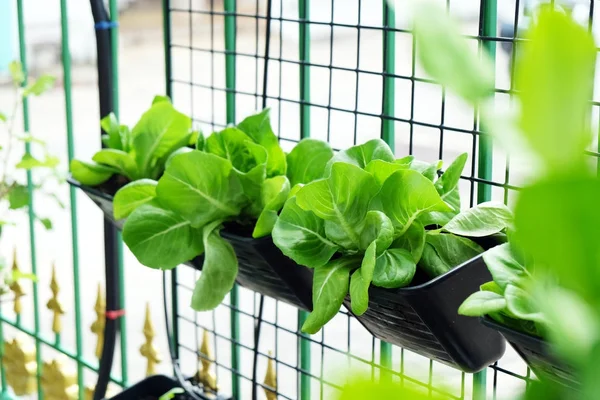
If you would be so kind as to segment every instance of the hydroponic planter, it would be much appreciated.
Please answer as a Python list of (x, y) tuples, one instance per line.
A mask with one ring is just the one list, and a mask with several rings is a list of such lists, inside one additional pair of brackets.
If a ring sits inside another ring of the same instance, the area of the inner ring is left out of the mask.
[(577, 390), (579, 383), (576, 379), (573, 369), (563, 362), (558, 360), (553, 354), (548, 344), (542, 338), (525, 333), (516, 330), (505, 326), (486, 316), (481, 318), (481, 322), (485, 325), (500, 332), (536, 375), (539, 379), (547, 379)]
[[(382, 340), (402, 347), (432, 359), (470, 373), (479, 371), (501, 358), (505, 350), (505, 341), (499, 333), (480, 324), (477, 319), (458, 315), (457, 310), (464, 300), (474, 292), (479, 290), (480, 285), (492, 279), (481, 255), (428, 282), (414, 286), (396, 289), (385, 289), (372, 286), (369, 291), (369, 307), (365, 314), (356, 318), (375, 336)], [(350, 310), (350, 304), (347, 298), (345, 304)]]
[[(162, 375), (156, 375), (147, 378), (141, 381), (108, 400), (158, 400), (160, 396), (172, 389), (179, 387), (181, 387), (175, 379)], [(210, 400), (230, 400), (227, 398), (212, 394), (208, 395), (204, 395), (198, 390), (195, 394), (203, 399)], [(177, 394), (174, 398), (174, 400), (191, 400), (192, 398), (185, 394)]]
[[(312, 271), (304, 266), (300, 266), (284, 255), (274, 244), (270, 236), (258, 239), (251, 238), (249, 233), (245, 234), (237, 232), (235, 225), (227, 227), (221, 231), (221, 236), (231, 243), (236, 253), (239, 263), (237, 282), (244, 287), (282, 301), (304, 310), (312, 310)], [(100, 188), (91, 188), (69, 178), (68, 182), (72, 185), (81, 189), (103, 211), (105, 218), (112, 222), (120, 231), (123, 227), (124, 220), (115, 220), (113, 214), (113, 196)], [(201, 270), (203, 263), (203, 257), (199, 256), (185, 264)]]

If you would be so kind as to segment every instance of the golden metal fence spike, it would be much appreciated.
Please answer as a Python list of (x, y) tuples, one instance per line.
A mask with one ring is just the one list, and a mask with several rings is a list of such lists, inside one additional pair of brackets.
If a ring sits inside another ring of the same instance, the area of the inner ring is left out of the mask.
[(218, 386), (217, 382), (216, 377), (210, 370), (213, 363), (213, 359), (208, 332), (205, 329), (203, 332), (203, 336), (199, 351), (199, 364), (200, 362), (198, 373), (198, 382), (208, 389), (214, 392), (218, 392)]
[(90, 327), (91, 332), (95, 335), (97, 339), (95, 352), (95, 356), (100, 359), (102, 353), (104, 340), (104, 334), (106, 305), (102, 290), (101, 284), (98, 282), (97, 297), (94, 309), (97, 317)]
[(36, 390), (36, 376), (37, 372), (36, 353), (35, 345), (20, 337), (7, 340), (4, 346), (4, 355), (3, 360), (5, 371), (6, 380), (9, 385), (17, 396), (23, 396), (33, 394)]
[(78, 390), (76, 373), (65, 368), (65, 357), (58, 358), (48, 362), (44, 362), (41, 380), (41, 385), (45, 400), (78, 400)]
[(268, 353), (269, 357), (266, 374), (265, 375), (264, 384), (270, 388), (274, 389), (275, 391), (264, 388), (267, 400), (277, 400), (277, 392), (276, 394), (277, 386), (277, 380), (275, 367), (274, 362), (272, 358), (272, 353), (270, 350)]
[(150, 304), (147, 302), (146, 307), (145, 321), (144, 323), (143, 332), (146, 340), (144, 344), (140, 347), (140, 353), (143, 357), (147, 359), (147, 365), (146, 376), (156, 375), (156, 365), (162, 361), (159, 354), (158, 349), (154, 346), (153, 341), (155, 334), (154, 327), (151, 320), (150, 308)]
[[(14, 296), (13, 309), (16, 315), (20, 315), (22, 311), (21, 297), (25, 296), (26, 293), (18, 281), (19, 280), (15, 280), (9, 287), (12, 292)], [(17, 250), (16, 245), (13, 250), (13, 258), (12, 271), (16, 276), (18, 272), (20, 272), (18, 264), (17, 254)]]
[(47, 306), (48, 309), (53, 312), (53, 318), (52, 331), (57, 334), (61, 333), (62, 328), (61, 323), (61, 315), (64, 315), (65, 313), (64, 309), (58, 298), (60, 290), (56, 276), (56, 268), (54, 263), (52, 266), (52, 273), (50, 287), (52, 294), (52, 298), (48, 301)]

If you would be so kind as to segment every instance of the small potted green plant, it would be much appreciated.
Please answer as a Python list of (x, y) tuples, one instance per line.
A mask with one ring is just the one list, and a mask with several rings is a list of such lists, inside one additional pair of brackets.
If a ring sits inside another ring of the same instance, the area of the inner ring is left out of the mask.
[(170, 269), (197, 256), (203, 255), (202, 273), (196, 285), (192, 298), (192, 307), (199, 311), (209, 310), (218, 306), (237, 280), (241, 285), (304, 309), (311, 309), (310, 289), (312, 277), (310, 270), (298, 268), (274, 246), (270, 235), (281, 208), (289, 195), (294, 189), (323, 176), (326, 164), (334, 153), (327, 143), (312, 139), (301, 140), (288, 155), (284, 152), (271, 128), (269, 110), (264, 110), (246, 118), (236, 126), (230, 126), (198, 142), (195, 150), (176, 155), (168, 162), (164, 173), (157, 182), (133, 182), (123, 187), (115, 196), (114, 213), (127, 218), (123, 228), (123, 238), (128, 247), (142, 264), (151, 268)]
[(273, 231), (273, 240), (283, 253), (301, 265), (314, 269), (313, 294), (313, 310), (301, 330), (313, 334), (335, 316), (344, 302), (364, 326), (376, 337), (470, 372), (483, 368), (503, 355), (504, 343), (500, 335), (467, 318), (455, 314), (461, 301), (490, 277), (480, 257), (485, 248), (496, 244), (510, 223), (511, 213), (502, 203), (486, 203), (461, 211), (457, 185), (467, 158), (463, 153), (437, 178), (441, 162), (429, 164), (415, 160), (411, 156), (397, 159), (384, 141), (376, 139), (340, 152), (331, 159), (326, 168), (327, 177), (305, 185), (287, 200)]
[(165, 166), (172, 154), (183, 151), (191, 144), (195, 145), (196, 141), (202, 140), (201, 133), (192, 130), (191, 119), (175, 109), (168, 98), (156, 95), (151, 105), (132, 129), (120, 123), (112, 112), (101, 120), (101, 126), (103, 130), (102, 141), (104, 147), (93, 156), (91, 162), (74, 159), (70, 165), (71, 176), (70, 183), (81, 188), (103, 211), (106, 217), (122, 229), (124, 216), (119, 212), (113, 213), (113, 198), (120, 188), (131, 182), (142, 185), (154, 182), (163, 174)]

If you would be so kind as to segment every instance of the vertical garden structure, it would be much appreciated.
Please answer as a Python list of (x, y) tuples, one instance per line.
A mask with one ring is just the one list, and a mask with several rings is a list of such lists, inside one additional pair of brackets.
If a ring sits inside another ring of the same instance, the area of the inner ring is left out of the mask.
[[(165, 91), (175, 104), (189, 104), (194, 121), (207, 133), (218, 130), (261, 107), (264, 99), (272, 111), (273, 126), (287, 150), (302, 138), (315, 137), (329, 141), (337, 149), (380, 136), (399, 156), (414, 154), (421, 158), (452, 160), (458, 152), (468, 151), (470, 160), (460, 185), (464, 200), (471, 205), (492, 199), (510, 202), (515, 189), (507, 158), (496, 151), (475, 110), (460, 111), (471, 119), (458, 121), (452, 115), (460, 106), (420, 71), (416, 62), (415, 40), (401, 13), (382, 1), (355, 0), (342, 5), (343, 0), (317, 1), (258, 1), (214, 0), (182, 2), (163, 0)], [(277, 393), (279, 399), (327, 399), (343, 383), (328, 373), (340, 362), (369, 371), (378, 379), (392, 379), (426, 388), (431, 393), (442, 393), (449, 398), (483, 400), (502, 396), (505, 387), (523, 388), (531, 375), (520, 362), (502, 360), (477, 374), (466, 374), (372, 338), (348, 312), (343, 312), (322, 333), (312, 336), (298, 332), (307, 314), (267, 298), (270, 317), (261, 317), (258, 295), (236, 286), (225, 303), (212, 313), (191, 314), (187, 307), (191, 289), (187, 278), (197, 273), (183, 265), (169, 274), (171, 339), (185, 374), (196, 373), (189, 361), (200, 356), (194, 344), (206, 329), (215, 352), (216, 376), (222, 391), (236, 399), (250, 399), (252, 385), (266, 386), (262, 382), (268, 359), (274, 360), (279, 382)], [(98, 371), (98, 361), (83, 358), (79, 274), (79, 233), (75, 188), (70, 188), (75, 314), (76, 348), (63, 347), (59, 334), (52, 336), (40, 331), (39, 312), (44, 300), (38, 299), (37, 284), (33, 284), (33, 295), (22, 300), (34, 302), (36, 312), (32, 327), (4, 312), (0, 317), (0, 329), (7, 324), (31, 337), (35, 345), (37, 397), (43, 398), (44, 348), (49, 347), (73, 360), (76, 366), (77, 397), (85, 397), (84, 371)], [(472, 4), (479, 9), (478, 20), (466, 33), (473, 45), (497, 61), (497, 77), (512, 70), (512, 58), (500, 54), (500, 44), (514, 42), (521, 17), (519, 0), (514, 3), (513, 33), (509, 36), (498, 36), (497, 0), (482, 0)], [(64, 88), (69, 159), (74, 157), (67, 1), (61, 1)], [(110, 0), (109, 18), (95, 28), (109, 32), (113, 42), (111, 47), (113, 110), (118, 113), (117, 2)], [(113, 246), (106, 242), (107, 255), (120, 275), (106, 284), (121, 293), (110, 306), (109, 311), (123, 309), (127, 283), (123, 278), (120, 242)], [(127, 329), (123, 315), (113, 324), (120, 329), (121, 375), (109, 377), (116, 385), (129, 386), (127, 371)], [(27, 69), (23, 0), (15, 0), (22, 65)], [(32, 272), (37, 272), (33, 206), (30, 210), (30, 233)], [(256, 350), (247, 329), (258, 321), (262, 324), (263, 336)], [(501, 102), (510, 98), (513, 87), (497, 81), (496, 99)], [(258, 379), (254, 377), (247, 361), (258, 350)], [(2, 393), (7, 393), (6, 356), (3, 352)], [(26, 101), (23, 105), (24, 130), (28, 130), (29, 111)], [(183, 26), (190, 31), (186, 38), (173, 34)], [(98, 128), (96, 121), (89, 121), (90, 132)], [(280, 345), (293, 342), (294, 352)], [(187, 73), (181, 73), (181, 62), (187, 63)], [(441, 384), (442, 378), (451, 384), (450, 388)], [(589, 5), (590, 21), (595, 9)]]

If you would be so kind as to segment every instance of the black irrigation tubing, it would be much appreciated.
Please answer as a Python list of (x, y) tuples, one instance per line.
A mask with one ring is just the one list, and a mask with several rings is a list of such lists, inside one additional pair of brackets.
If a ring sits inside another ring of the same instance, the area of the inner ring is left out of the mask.
[[(120, 298), (118, 279), (119, 273), (118, 236), (116, 228), (105, 218), (104, 223), (104, 233), (106, 312), (106, 321), (104, 331), (104, 342), (98, 370), (98, 377), (94, 393), (93, 400), (100, 400), (104, 398), (110, 378), (110, 374), (112, 367), (118, 327), (118, 321)], [(111, 32), (112, 27), (109, 16), (102, 0), (90, 0), (91, 9), (95, 26), (97, 54), (98, 85), (100, 114), (103, 118), (114, 110), (114, 92), (113, 83), (114, 73), (112, 65), (112, 46), (117, 44), (112, 43)]]
[[(254, 339), (253, 365), (252, 374), (252, 400), (258, 400), (258, 384), (257, 380), (258, 360), (260, 340), (261, 328), (263, 320), (264, 299), (264, 295), (260, 293), (259, 300), (258, 316), (255, 322)], [(268, 96), (268, 71), (270, 55), (271, 30), (272, 12), (272, 0), (267, 0), (266, 18), (264, 61), (262, 96), (262, 109), (266, 108)]]

